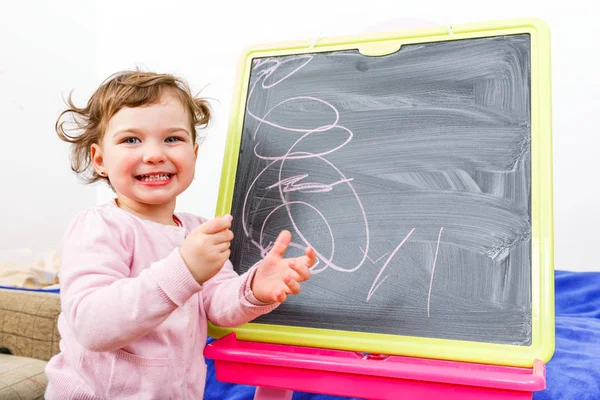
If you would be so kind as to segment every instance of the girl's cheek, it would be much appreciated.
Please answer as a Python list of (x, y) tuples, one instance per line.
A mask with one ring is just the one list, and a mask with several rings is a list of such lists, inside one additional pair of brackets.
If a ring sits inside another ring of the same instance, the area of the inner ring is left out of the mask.
[(192, 166), (193, 168), (195, 156), (193, 149), (184, 148), (181, 148), (178, 152), (174, 154), (174, 155), (179, 162), (187, 167)]
[(120, 158), (120, 162), (119, 163), (121, 168), (119, 168), (125, 172), (126, 172), (133, 169), (137, 164), (138, 162), (139, 157), (135, 154), (131, 152), (127, 152), (123, 154), (122, 154)]

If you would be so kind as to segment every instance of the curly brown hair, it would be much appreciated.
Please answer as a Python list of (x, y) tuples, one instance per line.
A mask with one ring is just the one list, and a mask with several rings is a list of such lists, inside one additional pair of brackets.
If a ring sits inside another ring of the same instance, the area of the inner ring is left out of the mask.
[[(168, 92), (175, 95), (181, 102), (190, 117), (190, 121), (193, 144), (198, 141), (196, 126), (204, 129), (211, 119), (210, 105), (206, 99), (193, 96), (187, 83), (182, 78), (169, 74), (163, 74), (151, 72), (144, 72), (137, 69), (120, 71), (108, 77), (93, 94), (84, 108), (80, 108), (74, 105), (71, 92), (66, 101), (68, 108), (61, 113), (56, 121), (55, 130), (60, 139), (72, 144), (71, 163), (71, 169), (89, 184), (103, 179), (110, 185), (108, 178), (100, 175), (93, 169), (90, 151), (92, 144), (100, 144), (109, 121), (123, 107), (137, 107), (158, 103), (163, 93)], [(64, 116), (72, 115), (76, 133), (72, 134), (66, 133)]]

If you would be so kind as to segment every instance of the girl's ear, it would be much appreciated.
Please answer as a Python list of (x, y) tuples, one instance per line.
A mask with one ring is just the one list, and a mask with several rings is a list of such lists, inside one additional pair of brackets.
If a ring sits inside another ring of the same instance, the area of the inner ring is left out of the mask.
[(103, 151), (100, 145), (99, 145), (95, 143), (91, 145), (90, 150), (90, 155), (92, 163), (93, 166), (96, 172), (96, 173), (100, 174), (105, 168), (104, 169), (103, 155)]
[(198, 153), (199, 146), (198, 143), (195, 143), (194, 146), (195, 161), (196, 161)]

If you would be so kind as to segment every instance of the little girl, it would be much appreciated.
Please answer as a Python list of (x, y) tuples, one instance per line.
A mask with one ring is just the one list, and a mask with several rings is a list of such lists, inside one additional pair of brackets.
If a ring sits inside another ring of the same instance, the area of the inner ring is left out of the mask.
[[(85, 108), (76, 108), (69, 97), (68, 108), (59, 116), (56, 127), (59, 137), (73, 145), (72, 168), (89, 182), (106, 181), (117, 195), (115, 200), (80, 213), (69, 226), (63, 240), (60, 272), (62, 312), (59, 318), (60, 352), (49, 361), (46, 370), (49, 382), (45, 398), (50, 400), (125, 399), (203, 399), (206, 371), (203, 351), (207, 337), (207, 319), (216, 325), (230, 327), (240, 325), (274, 309), (290, 295), (300, 293), (300, 282), (308, 279), (316, 258), (314, 250), (308, 247), (304, 256), (291, 259), (283, 258), (291, 239), (290, 231), (281, 232), (269, 254), (245, 274), (238, 276), (229, 261), (232, 217), (228, 215), (207, 221), (187, 213), (174, 213), (177, 197), (192, 183), (197, 154), (196, 127), (206, 125), (210, 118), (209, 103), (192, 95), (187, 84), (176, 76), (136, 71), (125, 71), (113, 75), (96, 90)], [(75, 136), (66, 133), (62, 118), (70, 112), (80, 131)]]

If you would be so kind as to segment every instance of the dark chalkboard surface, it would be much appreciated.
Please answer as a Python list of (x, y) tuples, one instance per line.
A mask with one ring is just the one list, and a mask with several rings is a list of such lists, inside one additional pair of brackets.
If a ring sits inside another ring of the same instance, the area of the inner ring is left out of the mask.
[(301, 255), (308, 244), (318, 252), (318, 263), (299, 296), (292, 296), (276, 310), (253, 321), (258, 324), (521, 346), (532, 345), (532, 286), (537, 277), (532, 274), (532, 133), (531, 34), (518, 34), (404, 44), (396, 53), (375, 57), (363, 55), (357, 48), (252, 58), (246, 83), (246, 100), (231, 199), (231, 212), (235, 217), (231, 260), (240, 274), (260, 260), (282, 229), (291, 230), (294, 240), (287, 256)]

